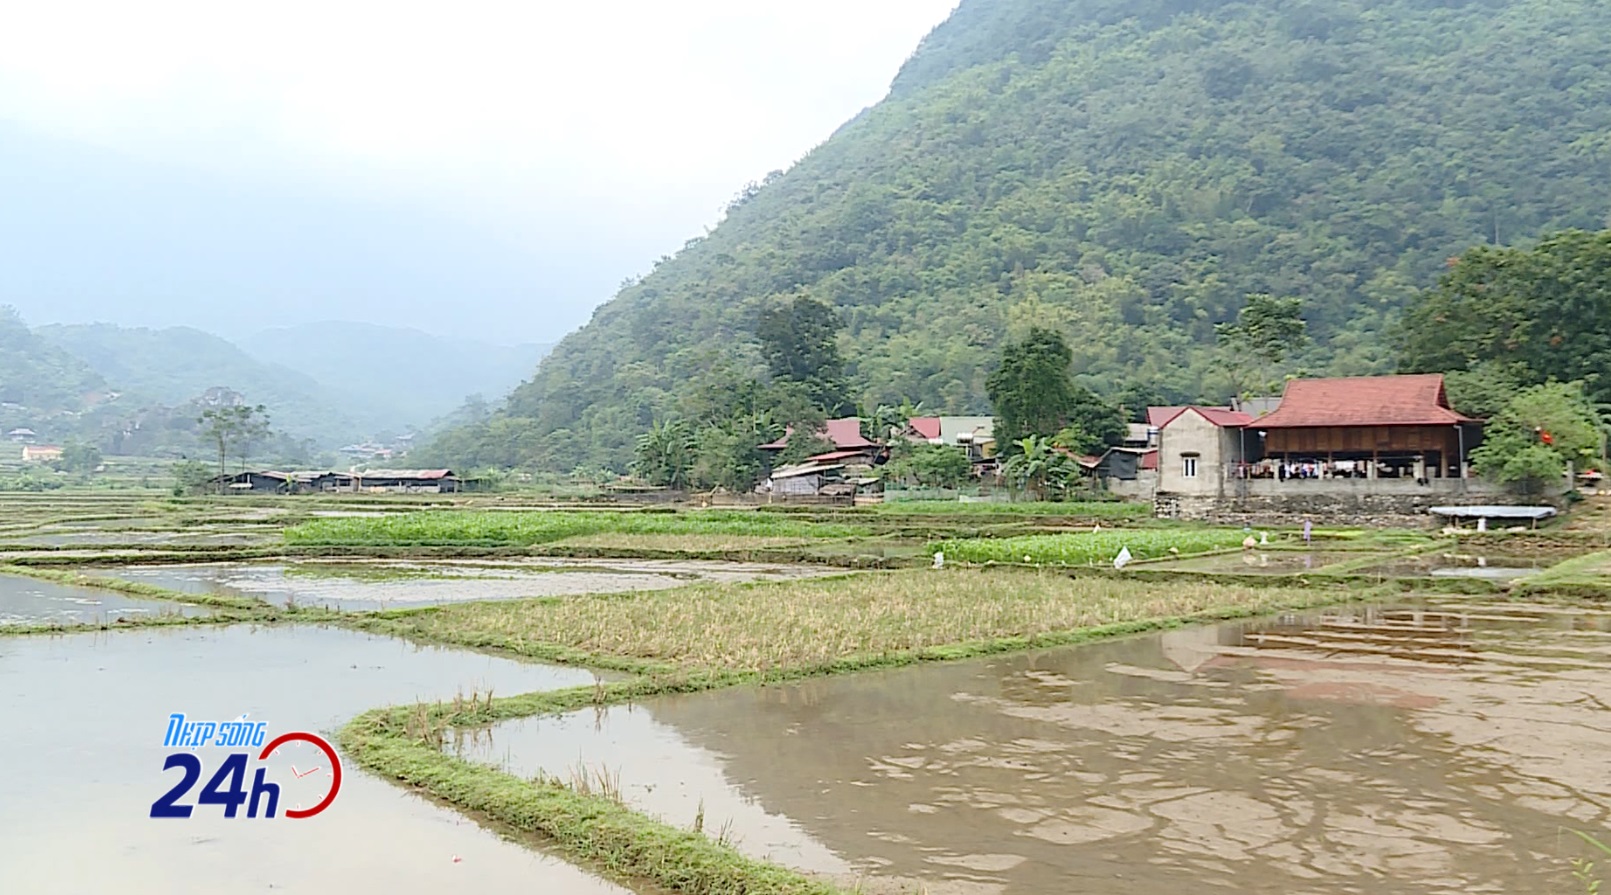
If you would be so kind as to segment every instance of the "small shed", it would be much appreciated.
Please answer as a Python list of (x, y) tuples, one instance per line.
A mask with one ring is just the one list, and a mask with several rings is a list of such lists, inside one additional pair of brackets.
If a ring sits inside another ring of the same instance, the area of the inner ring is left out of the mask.
[(1476, 520), (1483, 528), (1490, 521), (1529, 522), (1535, 529), (1540, 521), (1553, 517), (1558, 513), (1553, 506), (1517, 506), (1494, 505), (1490, 506), (1455, 506), (1433, 507), (1428, 510), (1431, 514), (1453, 520)]
[(788, 496), (819, 496), (827, 486), (844, 483), (844, 464), (836, 462), (820, 463), (809, 462), (776, 469), (762, 488), (775, 495)]
[(1132, 481), (1137, 479), (1148, 456), (1156, 457), (1156, 450), (1124, 447), (1112, 447), (1098, 457), (1090, 457), (1080, 458), (1080, 465), (1099, 478)]
[(378, 469), (352, 474), (354, 490), (374, 492), (419, 493), (455, 493), (461, 490), (461, 481), (451, 470), (394, 470)]

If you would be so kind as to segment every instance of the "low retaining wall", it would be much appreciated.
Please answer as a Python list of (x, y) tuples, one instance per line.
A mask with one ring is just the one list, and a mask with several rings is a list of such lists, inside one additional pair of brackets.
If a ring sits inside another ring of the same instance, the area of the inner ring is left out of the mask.
[(1295, 483), (1289, 488), (1256, 492), (1240, 497), (1233, 491), (1222, 497), (1159, 493), (1153, 502), (1158, 517), (1209, 521), (1226, 524), (1301, 525), (1306, 518), (1327, 523), (1373, 527), (1436, 527), (1442, 521), (1429, 513), (1430, 507), (1508, 503), (1514, 500), (1494, 485), (1472, 481), (1465, 493), (1451, 493), (1444, 489), (1388, 489), (1385, 493), (1354, 482), (1335, 489), (1316, 482)]

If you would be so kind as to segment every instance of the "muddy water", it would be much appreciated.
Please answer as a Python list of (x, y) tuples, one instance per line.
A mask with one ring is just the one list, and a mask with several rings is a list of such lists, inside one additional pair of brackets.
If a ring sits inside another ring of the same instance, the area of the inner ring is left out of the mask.
[(1193, 892), (1319, 893), (1571, 891), (1567, 858), (1585, 852), (1561, 827), (1605, 830), (1611, 783), (1611, 615), (1473, 602), (1293, 615), (1267, 624), (1212, 627), (1024, 655), (660, 700), (643, 707), (500, 725), (478, 741), (461, 743), (464, 754), (526, 773), (561, 772), (582, 757), (608, 763), (631, 802), (685, 825), (705, 800), (707, 831), (731, 818), (742, 848), (812, 870), (923, 885), (934, 893)]
[(1331, 565), (1370, 558), (1370, 554), (1358, 552), (1291, 551), (1251, 550), (1159, 563), (1148, 563), (1136, 567), (1152, 570), (1187, 571), (1226, 574), (1264, 574), (1277, 575), (1296, 574), (1318, 570)]
[(546, 560), (541, 563), (472, 564), (468, 563), (367, 563), (217, 564), (131, 567), (95, 571), (100, 574), (186, 592), (249, 597), (273, 603), (356, 611), (427, 606), (455, 602), (528, 598), (667, 589), (701, 581), (737, 581), (788, 576), (791, 567), (719, 563), (633, 562), (590, 560), (585, 563)]
[[(224, 818), (218, 806), (198, 806), (190, 819), (150, 819), (150, 804), (179, 780), (179, 771), (163, 772), (165, 725), (170, 712), (229, 721), (246, 712), (276, 733), (292, 730), (328, 731), (369, 707), (445, 697), (476, 688), (508, 693), (591, 682), (586, 672), (512, 662), (332, 629), (238, 627), (200, 631), (154, 630), (44, 638), (0, 638), (0, 717), (8, 718), (0, 754), (0, 891), (22, 893), (89, 893), (352, 892), (431, 895), (442, 892), (544, 892), (624, 895), (624, 891), (538, 852), (504, 841), (462, 818), (348, 766), (338, 798), (326, 812), (310, 820)], [(286, 802), (304, 797), (287, 781)], [(185, 800), (194, 806), (199, 783)]]
[(63, 585), (19, 576), (0, 575), (0, 626), (20, 624), (75, 624), (113, 622), (120, 618), (147, 617), (161, 615), (206, 615), (209, 610), (170, 601), (138, 599), (107, 590)]
[(1533, 556), (1512, 556), (1485, 553), (1433, 553), (1395, 559), (1391, 562), (1362, 569), (1359, 574), (1393, 577), (1465, 577), (1505, 582), (1533, 576), (1566, 557), (1553, 555)]

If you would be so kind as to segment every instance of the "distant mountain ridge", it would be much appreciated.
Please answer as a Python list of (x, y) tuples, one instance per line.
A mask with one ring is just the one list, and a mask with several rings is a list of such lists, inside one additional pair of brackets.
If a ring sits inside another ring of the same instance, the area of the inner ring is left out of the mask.
[(507, 348), (439, 337), (415, 330), (350, 323), (309, 324), (269, 331), (252, 338), (258, 356), (225, 339), (193, 327), (145, 328), (104, 324), (54, 324), (30, 329), (14, 310), (0, 305), (0, 434), (15, 428), (32, 428), (48, 439), (79, 437), (113, 450), (125, 442), (151, 445), (151, 439), (129, 439), (132, 432), (156, 422), (193, 428), (193, 401), (210, 389), (221, 387), (240, 394), (247, 403), (266, 405), (273, 429), (326, 450), (360, 440), (411, 434), (457, 411), (473, 394), (502, 394), (517, 385), (548, 349), (538, 345)]

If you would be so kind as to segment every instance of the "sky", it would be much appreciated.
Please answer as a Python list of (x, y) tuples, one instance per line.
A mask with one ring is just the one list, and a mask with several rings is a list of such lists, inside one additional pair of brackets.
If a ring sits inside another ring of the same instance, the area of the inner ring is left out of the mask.
[(844, 122), (883, 97), (898, 68), (957, 0), (466, 0), (454, 4), (344, 0), (250, 4), (148, 0), (142, 3), (53, 1), (0, 8), (0, 304), (14, 304), (30, 323), (108, 322), (152, 326), (189, 324), (233, 337), (292, 322), (360, 319), (506, 343), (553, 341), (582, 324), (621, 284), (717, 222), (722, 206), (747, 183), (793, 163)]

